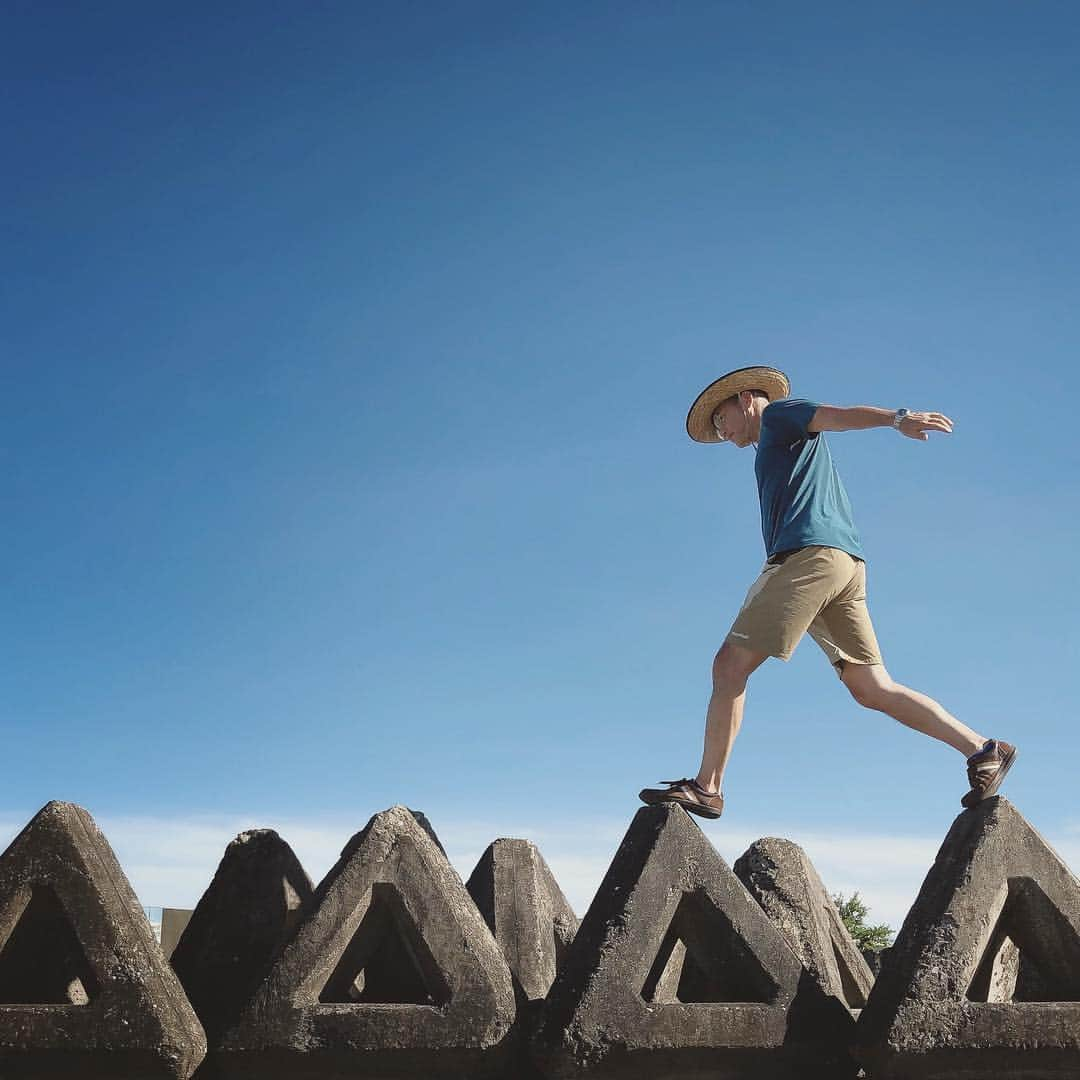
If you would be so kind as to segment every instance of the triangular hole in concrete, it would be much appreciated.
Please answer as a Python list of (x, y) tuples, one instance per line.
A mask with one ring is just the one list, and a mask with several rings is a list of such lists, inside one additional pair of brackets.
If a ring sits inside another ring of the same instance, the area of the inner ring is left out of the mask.
[(53, 889), (45, 886), (34, 887), (28, 901), (7, 938), (0, 946), (0, 1004), (77, 1006), (86, 1005), (98, 995), (99, 987), (71, 922)]
[(1080, 1001), (1080, 939), (1067, 920), (1032, 878), (1009, 878), (1006, 899), (966, 994), (968, 1000), (976, 1002), (1025, 1002)]
[(733, 928), (726, 915), (712, 904), (702, 889), (683, 894), (641, 991), (642, 998), (648, 1002), (681, 1004), (715, 1002), (772, 1003), (781, 989), (762, 967)]
[(320, 1003), (445, 1005), (450, 999), (449, 989), (429, 949), (418, 932), (396, 888), (388, 883), (377, 883), (372, 886), (370, 902), (360, 924), (319, 996)]

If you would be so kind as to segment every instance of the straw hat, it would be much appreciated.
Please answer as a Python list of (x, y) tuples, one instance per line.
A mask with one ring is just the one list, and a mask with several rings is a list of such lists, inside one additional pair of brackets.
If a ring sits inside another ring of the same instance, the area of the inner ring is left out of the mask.
[(735, 394), (747, 390), (760, 390), (766, 394), (770, 402), (787, 397), (791, 391), (788, 377), (777, 369), (765, 366), (751, 366), (728, 373), (706, 387), (695, 400), (688, 413), (686, 427), (691, 438), (702, 443), (715, 443), (720, 441), (712, 421), (712, 414), (720, 403)]

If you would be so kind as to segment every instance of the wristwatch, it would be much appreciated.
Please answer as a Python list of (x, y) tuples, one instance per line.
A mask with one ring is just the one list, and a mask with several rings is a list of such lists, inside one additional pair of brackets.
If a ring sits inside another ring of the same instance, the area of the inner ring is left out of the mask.
[(893, 426), (899, 431), (902, 420), (909, 414), (909, 410), (905, 408), (901, 408), (896, 411), (893, 420)]

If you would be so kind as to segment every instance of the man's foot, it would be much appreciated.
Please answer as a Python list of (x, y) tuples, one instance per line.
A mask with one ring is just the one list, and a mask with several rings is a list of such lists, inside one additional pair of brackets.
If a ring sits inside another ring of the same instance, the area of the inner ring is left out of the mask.
[(967, 773), (970, 789), (962, 798), (962, 805), (966, 808), (973, 807), (983, 800), (992, 796), (996, 793), (1018, 753), (1017, 748), (1003, 741), (991, 739), (984, 744), (983, 748), (967, 759)]
[(676, 781), (659, 781), (668, 788), (645, 788), (639, 794), (640, 799), (650, 805), (666, 802), (676, 803), (691, 812), (707, 818), (719, 818), (723, 809), (723, 796), (718, 792), (708, 792), (694, 779), (684, 778)]

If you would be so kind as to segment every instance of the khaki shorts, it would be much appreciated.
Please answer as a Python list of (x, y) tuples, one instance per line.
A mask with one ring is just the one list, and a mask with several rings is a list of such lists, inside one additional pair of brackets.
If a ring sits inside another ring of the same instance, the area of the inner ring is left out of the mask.
[(883, 663), (867, 606), (865, 562), (838, 548), (813, 545), (776, 557), (780, 561), (767, 563), (748, 593), (726, 641), (788, 661), (805, 632), (809, 632), (842, 677), (844, 662), (866, 665)]

